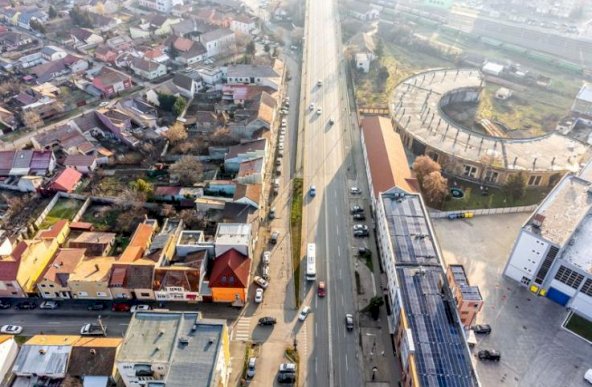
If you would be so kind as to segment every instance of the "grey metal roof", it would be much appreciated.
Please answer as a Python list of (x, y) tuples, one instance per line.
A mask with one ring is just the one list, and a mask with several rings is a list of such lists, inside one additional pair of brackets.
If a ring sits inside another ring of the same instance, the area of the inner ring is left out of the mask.
[(65, 375), (72, 346), (68, 345), (61, 346), (59, 345), (46, 346), (48, 345), (23, 345), (16, 359), (12, 370), (15, 375), (23, 376), (35, 374), (41, 376), (58, 377), (61, 375)]

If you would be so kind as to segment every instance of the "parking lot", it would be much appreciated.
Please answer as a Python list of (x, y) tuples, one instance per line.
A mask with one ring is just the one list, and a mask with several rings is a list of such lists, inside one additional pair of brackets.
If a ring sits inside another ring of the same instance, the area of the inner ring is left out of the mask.
[(518, 386), (531, 387), (586, 386), (583, 376), (587, 369), (592, 368), (592, 346), (560, 327), (567, 314), (566, 309), (547, 299), (534, 295), (516, 283), (502, 276), (503, 269), (518, 231), (529, 214), (523, 214), (493, 215), (460, 220), (437, 219), (433, 221), (446, 264), (457, 263), (463, 264), (471, 284), (478, 285), (485, 302), (476, 322), (490, 324), (493, 330), (490, 335), (477, 337), (478, 342), (473, 351), (474, 355), (481, 349), (498, 349), (501, 353), (501, 362), (480, 362), (475, 358), (478, 374), (483, 386)]

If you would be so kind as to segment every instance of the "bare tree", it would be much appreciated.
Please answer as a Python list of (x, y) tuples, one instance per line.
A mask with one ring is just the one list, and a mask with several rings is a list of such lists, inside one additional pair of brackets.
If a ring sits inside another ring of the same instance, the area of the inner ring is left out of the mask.
[(65, 105), (63, 101), (59, 100), (55, 100), (53, 104), (53, 108), (56, 112), (61, 113), (63, 113), (65, 110)]
[(177, 176), (182, 184), (193, 184), (201, 180), (203, 170), (203, 166), (201, 162), (194, 157), (190, 156), (184, 156), (170, 166), (169, 170), (171, 175)]
[(233, 136), (229, 129), (225, 127), (220, 127), (214, 131), (214, 133), (210, 137), (210, 145), (221, 146), (234, 145), (239, 142), (235, 136)]
[(172, 144), (176, 144), (181, 142), (187, 139), (188, 135), (186, 130), (184, 126), (181, 122), (177, 121), (163, 134)]
[(177, 213), (174, 206), (170, 204), (163, 204), (161, 208), (161, 215), (164, 217), (173, 217), (177, 215)]
[(205, 228), (206, 224), (205, 223), (205, 219), (206, 219), (204, 211), (197, 211), (193, 209), (186, 209), (179, 212), (179, 216), (183, 221), (183, 222), (188, 228), (193, 229)]
[(439, 207), (442, 203), (446, 197), (448, 193), (448, 188), (447, 179), (443, 177), (439, 171), (433, 171), (424, 177), (423, 184), (423, 192), (425, 196), (428, 203), (429, 204), (434, 207)]
[(43, 121), (39, 114), (33, 111), (30, 110), (25, 112), (22, 115), (22, 120), (25, 126), (26, 127), (30, 129), (36, 130), (39, 126), (43, 125)]
[(412, 168), (415, 173), (420, 186), (423, 187), (423, 182), (424, 178), (430, 174), (430, 173), (435, 171), (440, 172), (442, 167), (436, 162), (429, 157), (424, 155), (417, 157), (413, 163)]
[(131, 234), (136, 228), (138, 224), (144, 220), (147, 213), (143, 207), (134, 209), (133, 211), (121, 211), (117, 218), (116, 227), (116, 231), (124, 233)]

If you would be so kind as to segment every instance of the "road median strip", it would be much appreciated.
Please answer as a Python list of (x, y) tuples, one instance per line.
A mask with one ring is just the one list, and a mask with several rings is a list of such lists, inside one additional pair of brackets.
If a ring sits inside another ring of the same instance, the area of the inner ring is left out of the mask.
[(299, 295), (300, 289), (300, 266), (301, 250), (302, 228), (302, 217), (303, 195), (303, 178), (295, 178), (293, 181), (293, 190), (291, 207), (290, 218), (291, 242), (292, 263), (296, 306), (300, 305)]

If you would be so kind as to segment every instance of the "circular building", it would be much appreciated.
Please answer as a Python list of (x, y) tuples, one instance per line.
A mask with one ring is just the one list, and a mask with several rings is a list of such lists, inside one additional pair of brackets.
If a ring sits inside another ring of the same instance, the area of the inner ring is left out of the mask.
[(516, 139), (487, 135), (465, 127), (448, 116), (441, 108), (451, 103), (468, 102), (478, 103), (485, 82), (480, 72), (475, 69), (440, 69), (420, 73), (404, 80), (395, 88), (392, 102), (389, 107), (394, 125), (406, 148), (416, 155), (428, 155), (440, 164), (447, 175), (492, 185), (503, 185), (511, 174), (524, 173), (528, 187), (554, 185), (564, 173), (579, 171), (582, 163), (589, 158), (589, 146), (560, 134), (552, 133), (536, 137)]

